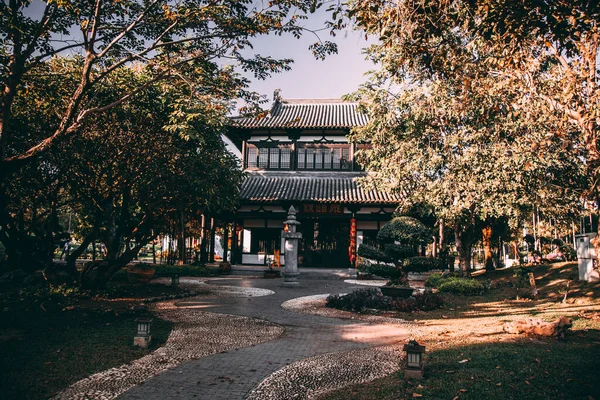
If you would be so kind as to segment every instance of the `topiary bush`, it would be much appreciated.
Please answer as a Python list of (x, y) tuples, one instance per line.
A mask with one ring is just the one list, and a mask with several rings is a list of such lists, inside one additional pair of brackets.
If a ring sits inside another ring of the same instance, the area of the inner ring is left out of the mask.
[(438, 289), (440, 292), (451, 293), (459, 295), (471, 296), (476, 295), (481, 295), (485, 290), (485, 286), (481, 283), (473, 279), (468, 278), (452, 277), (453, 278), (444, 279), (442, 283), (440, 284)]
[(367, 272), (385, 278), (393, 280), (400, 278), (402, 274), (402, 272), (394, 266), (388, 265), (378, 264), (374, 264), (367, 267)]
[(391, 258), (389, 257), (383, 252), (376, 247), (364, 244), (361, 244), (358, 248), (357, 252), (358, 256), (371, 260), (374, 260), (384, 262), (392, 262)]
[(377, 235), (377, 241), (381, 243), (391, 243), (398, 242), (410, 245), (419, 245), (431, 243), (433, 242), (433, 231), (420, 221), (414, 218), (406, 216), (403, 216), (394, 218), (385, 224), (380, 230)]
[(403, 267), (405, 271), (410, 272), (425, 272), (436, 269), (443, 269), (444, 264), (442, 259), (438, 258), (424, 257), (411, 257), (404, 260)]

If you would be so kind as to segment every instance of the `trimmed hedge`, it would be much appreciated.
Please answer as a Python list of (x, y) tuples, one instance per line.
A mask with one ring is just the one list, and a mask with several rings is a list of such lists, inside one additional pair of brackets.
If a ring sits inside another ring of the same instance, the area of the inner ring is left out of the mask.
[(438, 289), (440, 292), (453, 293), (453, 294), (469, 296), (476, 295), (481, 295), (485, 290), (485, 286), (481, 283), (473, 279), (467, 278), (451, 278), (446, 280), (441, 283)]

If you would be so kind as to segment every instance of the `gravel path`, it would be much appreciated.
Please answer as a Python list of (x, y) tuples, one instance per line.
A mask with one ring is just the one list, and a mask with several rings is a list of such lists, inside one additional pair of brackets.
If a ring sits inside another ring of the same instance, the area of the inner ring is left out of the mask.
[[(176, 323), (165, 345), (148, 355), (125, 365), (95, 374), (74, 384), (53, 398), (57, 400), (80, 399), (112, 399), (124, 392), (167, 370), (175, 367), (186, 361), (202, 358), (212, 354), (254, 345), (275, 339), (283, 333), (283, 328), (269, 322), (247, 317), (210, 313), (196, 309), (177, 307), (174, 301), (155, 303), (151, 308), (154, 314), (161, 318)], [(264, 289), (203, 285), (204, 295), (191, 298), (186, 301), (197, 301), (203, 298), (235, 298), (264, 296), (275, 292)], [(183, 285), (202, 285), (197, 279), (181, 279)]]
[[(308, 386), (311, 393), (317, 393), (335, 384), (360, 382), (391, 372), (397, 367), (399, 360), (391, 351), (374, 347), (398, 345), (409, 337), (408, 324), (402, 321), (384, 321), (380, 319), (363, 320), (345, 312), (332, 310), (333, 314), (323, 315), (296, 312), (319, 299), (324, 304), (324, 293), (345, 293), (358, 287), (343, 282), (344, 276), (301, 276), (301, 288), (281, 288), (281, 279), (270, 280), (245, 278), (211, 279), (208, 284), (247, 287), (257, 287), (274, 291), (275, 295), (245, 299), (241, 298), (197, 299), (180, 301), (176, 304), (182, 307), (193, 307), (217, 313), (231, 314), (267, 320), (284, 328), (284, 332), (278, 339), (224, 353), (218, 353), (196, 360), (187, 362), (146, 381), (143, 385), (137, 386), (118, 397), (123, 400), (145, 399), (190, 399), (225, 400), (244, 399), (252, 395), (252, 399), (266, 398), (290, 399), (289, 388), (289, 381), (278, 379), (288, 373), (306, 375), (308, 380), (314, 383)], [(308, 378), (315, 371), (314, 364), (323, 372), (322, 388), (317, 387), (318, 378)], [(383, 362), (368, 363), (361, 366), (362, 360), (370, 357)], [(260, 386), (261, 393), (250, 394)], [(315, 296), (306, 300), (298, 297)], [(298, 396), (307, 395), (308, 389), (303, 394), (299, 392)]]
[(399, 369), (401, 356), (401, 346), (383, 346), (381, 347), (371, 348), (338, 353), (331, 353), (303, 359), (279, 370), (267, 378), (248, 396), (248, 400), (256, 400), (309, 399), (323, 393), (339, 389), (347, 386), (366, 382), (389, 375)]
[(143, 358), (126, 365), (96, 374), (76, 383), (54, 399), (111, 399), (117, 396), (122, 400), (146, 399), (275, 399), (306, 398), (351, 384), (368, 381), (391, 373), (399, 367), (400, 355), (397, 346), (411, 335), (412, 325), (404, 321), (372, 315), (361, 315), (324, 308), (326, 293), (346, 293), (364, 283), (346, 284), (343, 276), (311, 273), (301, 277), (302, 286), (298, 288), (280, 288), (281, 280), (269, 280), (241, 277), (215, 279), (197, 278), (180, 278), (181, 286), (189, 285), (202, 295), (181, 300), (156, 303), (151, 307), (158, 316), (175, 322), (175, 326), (165, 346)]

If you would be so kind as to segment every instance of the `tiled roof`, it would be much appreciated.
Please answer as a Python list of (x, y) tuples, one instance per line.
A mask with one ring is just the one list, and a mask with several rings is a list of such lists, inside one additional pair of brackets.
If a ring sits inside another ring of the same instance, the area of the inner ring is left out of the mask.
[(360, 174), (344, 173), (333, 174), (329, 173), (316, 173), (266, 173), (260, 174), (252, 173), (247, 176), (242, 186), (241, 197), (243, 202), (262, 203), (285, 201), (306, 201), (324, 203), (370, 204), (396, 204), (400, 201), (398, 197), (381, 191), (368, 192), (358, 185), (355, 178)]
[(358, 126), (364, 126), (368, 121), (367, 115), (357, 111), (358, 103), (346, 102), (339, 99), (282, 99), (275, 102), (270, 112), (263, 117), (243, 118), (239, 117), (231, 119), (236, 127), (259, 129), (270, 128), (299, 128), (303, 129), (318, 128), (350, 128)]

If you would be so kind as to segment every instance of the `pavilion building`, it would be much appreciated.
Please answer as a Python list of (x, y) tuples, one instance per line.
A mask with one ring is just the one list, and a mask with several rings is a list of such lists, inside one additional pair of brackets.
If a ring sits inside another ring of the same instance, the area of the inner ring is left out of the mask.
[(400, 200), (396, 196), (380, 191), (367, 191), (358, 184), (357, 178), (365, 175), (355, 161), (355, 153), (363, 144), (348, 142), (347, 134), (353, 127), (366, 125), (368, 117), (357, 110), (357, 104), (336, 99), (276, 99), (271, 111), (266, 116), (251, 118), (233, 117), (228, 136), (241, 151), (243, 167), (247, 175), (241, 189), (241, 203), (233, 219), (232, 262), (253, 265), (265, 265), (280, 253), (281, 264), (285, 263), (282, 234), (288, 209), (293, 205), (298, 212), (299, 230), (303, 235), (299, 253), (299, 264), (304, 267), (346, 267), (355, 264), (357, 245), (363, 242), (372, 242), (381, 226), (390, 219)]

